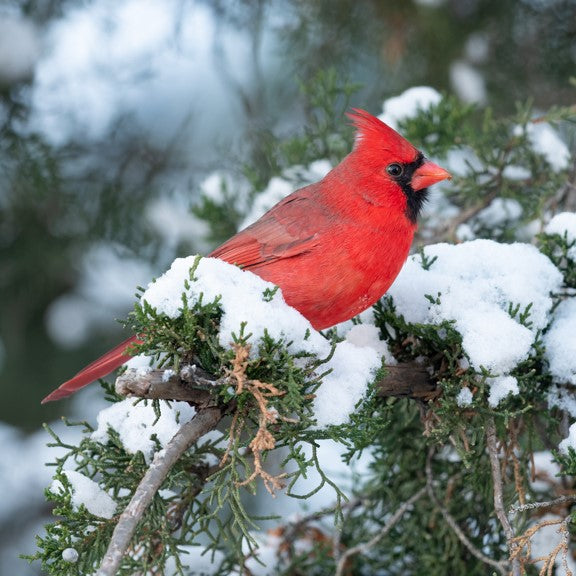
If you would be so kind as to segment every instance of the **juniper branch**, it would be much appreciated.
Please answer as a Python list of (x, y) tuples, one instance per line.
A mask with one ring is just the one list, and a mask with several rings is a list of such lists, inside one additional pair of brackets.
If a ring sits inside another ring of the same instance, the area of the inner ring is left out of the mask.
[(200, 409), (193, 419), (183, 425), (169, 442), (164, 449), (156, 453), (152, 463), (137, 488), (130, 502), (121, 515), (114, 531), (106, 553), (101, 563), (97, 576), (113, 576), (117, 574), (122, 560), (127, 551), (138, 524), (146, 510), (149, 506), (171, 469), (184, 452), (190, 448), (199, 438), (214, 428), (223, 416), (222, 410), (215, 407)]
[(529, 510), (545, 508), (552, 508), (559, 505), (564, 504), (573, 503), (576, 499), (576, 495), (566, 495), (557, 498), (550, 501), (542, 502), (533, 502), (521, 505), (516, 505), (511, 507), (509, 512), (511, 515), (520, 512), (524, 512)]
[[(188, 401), (201, 406), (211, 405), (213, 391), (230, 384), (230, 376), (218, 378), (196, 366), (184, 366), (179, 373), (168, 370), (155, 369), (144, 372), (132, 369), (126, 371), (116, 379), (116, 391), (120, 394), (126, 396), (135, 396), (147, 399), (158, 399)], [(380, 397), (407, 397), (425, 399), (434, 395), (436, 391), (436, 384), (424, 366), (413, 363), (407, 363), (386, 367), (387, 373), (376, 385)]]

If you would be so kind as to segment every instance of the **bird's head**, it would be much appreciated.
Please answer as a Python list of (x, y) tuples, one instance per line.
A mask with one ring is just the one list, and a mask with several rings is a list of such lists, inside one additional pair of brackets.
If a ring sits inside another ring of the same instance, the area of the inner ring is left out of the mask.
[(423, 154), (397, 132), (377, 118), (360, 109), (354, 109), (348, 115), (357, 130), (354, 149), (349, 157), (353, 165), (353, 169), (361, 180), (363, 191), (368, 200), (376, 204), (394, 204), (403, 210), (407, 218), (414, 224), (427, 197), (427, 187), (451, 177), (449, 172), (427, 159)]

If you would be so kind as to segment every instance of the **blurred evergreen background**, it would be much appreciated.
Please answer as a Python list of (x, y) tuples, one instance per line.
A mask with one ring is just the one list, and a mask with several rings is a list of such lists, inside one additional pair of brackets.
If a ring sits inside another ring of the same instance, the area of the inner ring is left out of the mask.
[[(468, 101), (490, 104), (499, 115), (512, 111), (518, 102), (533, 101), (536, 108), (575, 104), (575, 90), (568, 80), (576, 74), (576, 0), (309, 0), (162, 0), (43, 0), (1, 0), (0, 13), (0, 380), (3, 391), (0, 420), (28, 431), (70, 409), (65, 402), (41, 406), (40, 401), (50, 391), (124, 336), (117, 319), (128, 314), (136, 287), (161, 273), (174, 257), (209, 249), (201, 223), (189, 214), (203, 180), (217, 168), (241, 174), (245, 165), (261, 183), (273, 172), (275, 141), (302, 132), (314, 113), (315, 101), (306, 90), (322, 72), (331, 69), (339, 80), (359, 85), (350, 102), (378, 115), (383, 99), (416, 85), (428, 85)], [(222, 236), (233, 229), (234, 215), (223, 222)]]

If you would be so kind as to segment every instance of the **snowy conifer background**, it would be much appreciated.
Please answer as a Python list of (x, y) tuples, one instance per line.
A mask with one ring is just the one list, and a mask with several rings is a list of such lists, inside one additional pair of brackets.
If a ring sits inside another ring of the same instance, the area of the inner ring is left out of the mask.
[[(46, 392), (121, 337), (113, 319), (127, 317), (136, 290), (167, 270), (175, 257), (202, 252), (256, 218), (297, 186), (320, 179), (346, 150), (347, 140), (330, 125), (327, 152), (306, 165), (290, 164), (289, 150), (282, 165), (251, 173), (241, 165), (257, 166), (269, 133), (286, 140), (310, 121), (312, 103), (306, 101), (286, 68), (285, 46), (305, 34), (305, 23), (314, 23), (329, 46), (308, 45), (319, 66), (333, 65), (341, 76), (363, 84), (350, 103), (367, 108), (396, 128), (443, 101), (442, 92), (481, 106), (501, 106), (500, 114), (511, 113), (513, 101), (534, 100), (533, 115), (544, 114), (551, 105), (573, 105), (576, 94), (564, 59), (574, 66), (576, 34), (560, 26), (576, 13), (574, 2), (555, 2), (550, 12), (539, 2), (523, 2), (516, 13), (499, 14), (522, 31), (522, 19), (532, 17), (558, 27), (541, 43), (558, 75), (553, 81), (536, 66), (529, 77), (514, 78), (506, 68), (491, 67), (503, 49), (499, 38), (494, 38), (484, 12), (489, 2), (414, 1), (408, 13), (391, 8), (379, 18), (399, 23), (384, 29), (380, 46), (336, 47), (327, 8), (300, 12), (296, 3), (258, 2), (230, 7), (226, 3), (94, 0), (80, 6), (61, 1), (61, 15), (35, 11), (21, 1), (0, 7), (0, 76), (2, 88), (0, 169), (9, 175), (2, 187), (0, 207), (6, 218), (2, 254), (6, 282), (18, 288), (4, 294), (2, 345), (3, 390), (17, 390), (5, 399), (0, 484), (6, 497), (0, 500), (0, 573), (37, 574), (39, 569), (17, 558), (18, 553), (34, 553), (34, 538), (50, 515), (42, 491), (63, 489), (44, 465), (58, 457), (59, 449), (47, 449), (48, 434), (38, 426), (45, 420), (70, 445), (80, 441), (80, 432), (55, 420), (61, 412), (95, 424), (94, 440), (105, 442), (111, 426), (117, 431), (126, 450), (152, 456), (152, 432), (165, 444), (180, 420), (192, 415), (189, 405), (173, 405), (154, 426), (153, 410), (127, 401), (109, 406), (95, 385), (68, 403), (40, 410), (37, 405)], [(461, 369), (485, 374), (484, 392), (473, 381), (457, 393), (457, 405), (464, 411), (487, 405), (493, 410), (520, 393), (524, 384), (513, 374), (543, 347), (550, 383), (545, 394), (548, 408), (562, 408), (563, 441), (534, 453), (533, 478), (553, 478), (560, 470), (551, 450), (567, 455), (576, 445), (576, 405), (571, 386), (576, 385), (576, 310), (573, 285), (565, 286), (566, 266), (576, 266), (576, 206), (573, 188), (571, 211), (547, 209), (527, 219), (539, 193), (530, 188), (531, 207), (511, 197), (496, 197), (453, 229), (450, 244), (435, 235), (447, 221), (458, 223), (462, 208), (452, 182), (434, 188), (417, 243), (427, 247), (411, 257), (389, 293), (396, 311), (410, 324), (452, 325), (462, 338)], [(379, 336), (372, 311), (365, 312), (361, 324), (346, 323), (337, 329), (342, 339), (315, 401), (318, 428), (347, 421), (383, 357), (395, 363), (393, 351)], [(279, 294), (270, 302), (261, 302), (262, 281), (223, 264), (205, 260), (199, 274), (205, 292), (223, 295), (225, 317), (231, 323), (221, 342), (246, 318), (256, 340), (265, 325), (283, 332), (288, 341), (301, 342), (308, 323), (283, 304)], [(558, 192), (573, 172), (574, 132), (567, 123), (537, 122), (515, 128), (550, 173), (550, 186), (565, 175)], [(348, 464), (341, 463), (342, 445), (323, 439), (318, 456), (342, 490), (352, 495), (357, 478), (366, 475), (373, 456), (369, 450)], [(334, 493), (327, 485), (304, 504), (279, 494), (274, 500), (264, 493), (255, 510), (289, 519), (333, 505)], [(489, 188), (491, 174), (483, 171), (487, 163), (461, 141), (438, 153), (438, 161), (460, 178), (474, 175)], [(68, 471), (76, 508), (84, 504), (96, 517), (109, 518), (117, 511), (112, 497), (83, 475)], [(165, 310), (179, 304), (186, 262), (177, 260), (181, 273), (159, 279), (146, 293), (153, 301), (156, 286), (173, 295)], [(555, 264), (536, 247), (538, 234), (562, 237), (570, 248)], [(499, 176), (513, 188), (531, 182), (530, 168), (511, 157)], [(281, 541), (264, 528), (253, 536), (262, 544), (257, 555), (265, 563), (272, 563)], [(203, 196), (214, 210), (231, 211), (216, 228), (189, 210)], [(545, 556), (563, 536), (552, 528), (538, 533), (533, 543), (532, 557)], [(305, 52), (292, 54), (302, 82), (312, 82), (314, 69)], [(440, 63), (427, 60), (426, 49), (442, 47), (441, 22), (450, 22)], [(197, 547), (180, 559), (197, 569), (210, 559)], [(330, 345), (315, 333), (305, 346), (325, 356)], [(480, 27), (461, 33), (454, 30), (475, 12)], [(246, 564), (253, 574), (271, 573), (253, 558)], [(434, 134), (421, 145), (435, 159)], [(364, 19), (373, 19), (379, 3), (369, 4)], [(410, 36), (413, 24), (422, 34), (417, 40)], [(27, 291), (42, 294), (36, 300), (24, 298)], [(422, 45), (425, 30), (431, 34), (430, 45)], [(310, 475), (309, 487), (317, 486), (320, 478)], [(511, 83), (499, 82), (499, 76), (509, 74)], [(527, 47), (518, 39), (518, 52)]]

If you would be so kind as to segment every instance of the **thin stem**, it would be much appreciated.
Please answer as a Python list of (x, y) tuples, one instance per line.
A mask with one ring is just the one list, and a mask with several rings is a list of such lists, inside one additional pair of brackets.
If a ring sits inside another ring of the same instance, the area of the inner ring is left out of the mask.
[(512, 557), (512, 576), (521, 576), (522, 572), (521, 562), (514, 556), (513, 544), (514, 532), (505, 510), (503, 492), (503, 481), (499, 458), (499, 452), (497, 442), (496, 429), (494, 420), (491, 416), (487, 421), (486, 426), (486, 434), (487, 446), (491, 468), (493, 483), (494, 503), (494, 507), (497, 517), (503, 528), (508, 543), (509, 551)]
[(348, 559), (357, 554), (364, 554), (372, 548), (397, 524), (408, 509), (419, 499), (426, 493), (427, 488), (423, 487), (402, 504), (399, 507), (379, 532), (369, 541), (350, 548), (340, 557), (335, 574), (335, 576), (343, 576), (346, 572)]

